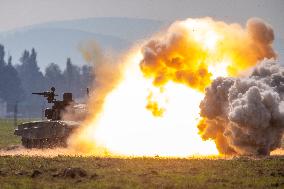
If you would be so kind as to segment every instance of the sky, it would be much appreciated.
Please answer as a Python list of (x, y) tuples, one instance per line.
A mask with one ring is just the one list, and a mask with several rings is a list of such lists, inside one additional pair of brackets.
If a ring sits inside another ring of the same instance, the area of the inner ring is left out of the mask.
[(95, 17), (119, 17), (146, 18), (167, 21), (172, 21), (178, 19), (201, 17), (209, 16), (219, 20), (223, 20), (229, 22), (239, 22), (244, 24), (247, 19), (251, 17), (259, 17), (265, 20), (272, 25), (277, 35), (284, 38), (284, 0), (0, 0), (0, 31), (11, 30), (19, 27), (52, 21), (67, 20)]

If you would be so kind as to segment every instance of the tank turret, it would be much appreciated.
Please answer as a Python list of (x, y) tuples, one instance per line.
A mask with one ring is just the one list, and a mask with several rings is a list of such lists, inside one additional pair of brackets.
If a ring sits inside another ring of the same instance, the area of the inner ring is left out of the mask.
[(46, 97), (48, 103), (52, 103), (53, 104), (52, 108), (47, 108), (45, 111), (45, 116), (47, 119), (56, 120), (60, 120), (62, 119), (62, 115), (67, 107), (74, 103), (73, 99), (72, 98), (72, 93), (64, 93), (63, 96), (63, 100), (61, 101), (55, 99), (55, 96), (59, 96), (55, 94), (55, 88), (53, 87), (52, 86), (51, 91), (42, 92), (38, 93), (33, 93), (31, 94), (40, 95)]

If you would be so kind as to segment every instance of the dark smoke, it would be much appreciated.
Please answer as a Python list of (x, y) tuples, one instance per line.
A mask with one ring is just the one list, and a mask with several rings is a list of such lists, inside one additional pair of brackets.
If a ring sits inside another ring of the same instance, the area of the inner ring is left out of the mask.
[(284, 127), (284, 68), (272, 60), (265, 60), (255, 68), (250, 76), (245, 78), (235, 78), (229, 77), (225, 78), (221, 77), (214, 80), (211, 85), (206, 90), (206, 95), (200, 105), (201, 111), (201, 116), (204, 118), (198, 126), (203, 139), (214, 139), (218, 149), (221, 153), (226, 154), (253, 155), (269, 155), (271, 151), (279, 147), (281, 143)]

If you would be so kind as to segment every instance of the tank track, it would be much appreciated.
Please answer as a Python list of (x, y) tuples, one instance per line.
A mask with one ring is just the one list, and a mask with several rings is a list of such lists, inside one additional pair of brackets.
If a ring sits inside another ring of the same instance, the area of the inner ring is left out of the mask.
[(47, 148), (64, 147), (64, 148), (67, 147), (67, 140), (64, 136), (64, 138), (54, 138), (38, 139), (34, 139), (22, 138), (21, 140), (24, 147), (29, 149), (34, 148), (40, 148), (38, 149)]

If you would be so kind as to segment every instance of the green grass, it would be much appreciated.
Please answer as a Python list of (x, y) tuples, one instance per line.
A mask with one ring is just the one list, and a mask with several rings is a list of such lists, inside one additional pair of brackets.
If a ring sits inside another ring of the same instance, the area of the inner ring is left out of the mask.
[[(87, 157), (76, 157), (60, 156), (52, 158), (42, 157), (14, 156), (0, 156), (0, 189), (5, 188), (69, 188), (170, 188), (206, 188), (210, 189), (235, 188), (284, 188), (284, 156), (275, 156), (255, 159), (244, 157), (230, 159), (178, 159), (144, 158), (109, 158)], [(20, 143), (20, 138), (13, 135), (14, 126), (12, 120), (0, 120), (0, 148)], [(74, 168), (78, 167), (84, 169), (87, 173), (86, 177), (75, 176), (75, 178), (66, 177), (63, 173), (65, 168)], [(41, 171), (38, 176), (32, 178), (32, 175), (35, 170)]]
[(0, 119), (0, 148), (7, 147), (8, 145), (12, 145), (19, 144), (20, 142), (20, 137), (15, 136), (13, 133), (15, 128), (14, 123), (15, 122), (11, 119)]
[[(15, 126), (14, 121), (13, 119), (0, 119), (0, 148), (6, 147), (10, 145), (16, 145), (21, 143), (21, 139), (19, 136), (15, 136), (14, 133)], [(37, 120), (35, 119), (21, 119), (17, 121), (17, 125), (18, 124), (28, 121)]]
[[(201, 159), (170, 159), (148, 158), (135, 158), (129, 159), (107, 158), (85, 157), (57, 157), (53, 158), (33, 157), (4, 157), (0, 157), (0, 184), (0, 188), (203, 188), (243, 188), (276, 188), (274, 187), (284, 188), (284, 157), (276, 157), (266, 158), (258, 160), (246, 158), (242, 158), (230, 160), (218, 159), (219, 160)], [(74, 178), (67, 178), (61, 175), (64, 169), (69, 167), (79, 167), (87, 171), (87, 176), (83, 177), (77, 176)], [(42, 173), (34, 178), (31, 176), (34, 170), (38, 170)]]
[[(13, 119), (0, 119), (0, 148), (6, 147), (12, 145), (16, 145), (21, 143), (21, 138), (17, 136), (14, 135), (15, 124)], [(28, 121), (36, 120), (36, 118), (32, 118), (34, 119), (23, 119), (17, 120), (17, 124), (19, 124)]]

